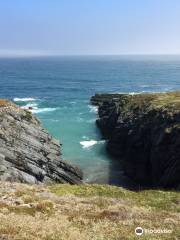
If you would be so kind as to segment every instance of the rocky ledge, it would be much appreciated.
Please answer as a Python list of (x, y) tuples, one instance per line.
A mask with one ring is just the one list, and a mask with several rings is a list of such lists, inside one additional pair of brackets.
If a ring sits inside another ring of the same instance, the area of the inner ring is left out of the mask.
[(21, 109), (12, 102), (5, 100), (0, 100), (0, 180), (7, 181), (12, 181), (28, 183), (38, 183), (43, 182), (47, 183), (54, 182), (76, 184), (81, 183), (82, 178), (82, 174), (81, 170), (62, 160), (60, 145), (60, 143), (51, 136), (41, 125), (39, 120), (28, 111)]
[(180, 92), (169, 92), (171, 93), (137, 94), (133, 95), (123, 94), (97, 94), (91, 98), (92, 104), (98, 106), (99, 119), (97, 119), (97, 125), (101, 130), (104, 137), (107, 141), (107, 150), (118, 159), (122, 163), (125, 173), (135, 181), (144, 185), (144, 184), (156, 187), (175, 188), (180, 186)]

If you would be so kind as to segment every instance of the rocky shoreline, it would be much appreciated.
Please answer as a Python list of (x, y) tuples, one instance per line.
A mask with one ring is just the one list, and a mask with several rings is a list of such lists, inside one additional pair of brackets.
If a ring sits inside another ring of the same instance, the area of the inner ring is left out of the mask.
[(78, 184), (82, 183), (82, 171), (78, 168), (65, 161), (63, 161), (61, 151), (61, 144), (48, 133), (42, 126), (39, 120), (28, 111), (22, 109), (9, 101), (0, 99), (0, 180), (5, 181), (29, 183), (49, 183), (54, 182), (63, 183)]
[(98, 113), (99, 117), (96, 122), (102, 133), (104, 139), (107, 139), (107, 148), (108, 152), (115, 156), (118, 161), (122, 161), (123, 168), (127, 176), (128, 176), (136, 182), (140, 184), (152, 187), (175, 188), (179, 188), (180, 184), (180, 92), (171, 92), (167, 93), (145, 94), (137, 94), (133, 95), (125, 94), (97, 94), (91, 98), (91, 104), (98, 106)]
[[(133, 95), (125, 94), (97, 94), (91, 98), (91, 103), (98, 107), (98, 118), (96, 122), (102, 133), (103, 138), (107, 140), (107, 149), (110, 154), (115, 157), (115, 161), (119, 161), (126, 175), (136, 183), (145, 186), (153, 187), (174, 188), (179, 189), (180, 183), (180, 92), (171, 92), (169, 93), (145, 94), (137, 94)], [(48, 133), (42, 126), (39, 120), (28, 111), (22, 109), (11, 102), (6, 100), (0, 100), (0, 180), (5, 181), (31, 183), (49, 183), (54, 182), (63, 183), (78, 184), (82, 183), (83, 174), (81, 170), (62, 159), (61, 148), (61, 144)]]

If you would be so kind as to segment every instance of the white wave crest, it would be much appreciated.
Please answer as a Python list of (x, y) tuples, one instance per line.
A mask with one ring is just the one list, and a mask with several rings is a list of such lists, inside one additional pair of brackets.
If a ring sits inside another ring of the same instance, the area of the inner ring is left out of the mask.
[(97, 141), (93, 140), (88, 140), (90, 141), (81, 141), (80, 144), (84, 147), (82, 148), (87, 148), (91, 147), (96, 144), (97, 144)]
[(38, 113), (42, 113), (55, 111), (58, 109), (56, 108), (40, 108), (38, 109), (39, 108), (35, 109), (29, 110), (30, 111), (33, 113), (37, 114)]
[(29, 103), (24, 106), (22, 107), (27, 108), (32, 107), (33, 108), (37, 108), (38, 104), (36, 103)]
[(31, 101), (35, 101), (38, 99), (32, 98), (14, 98), (13, 101), (16, 102), (26, 102)]
[(97, 144), (101, 144), (106, 142), (104, 140), (98, 141), (94, 140), (90, 140), (88, 141), (81, 141), (80, 144), (81, 144), (83, 148), (89, 148)]
[(37, 110), (38, 108), (38, 104), (36, 103), (27, 103), (26, 105), (22, 106), (21, 105), (21, 109), (28, 110), (28, 111)]
[(88, 105), (88, 106), (90, 110), (90, 112), (95, 113), (99, 112), (98, 111), (98, 107), (96, 106), (94, 106)]

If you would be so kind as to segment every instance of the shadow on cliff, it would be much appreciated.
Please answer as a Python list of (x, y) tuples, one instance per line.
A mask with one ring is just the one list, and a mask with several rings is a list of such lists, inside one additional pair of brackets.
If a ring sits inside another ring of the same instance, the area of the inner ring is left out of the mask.
[(111, 156), (110, 156), (108, 152), (107, 153), (108, 155), (110, 160), (109, 164), (108, 179), (108, 184), (117, 186), (125, 188), (131, 190), (140, 190), (143, 188), (138, 184), (136, 183), (126, 176), (123, 170), (122, 165), (122, 161)]

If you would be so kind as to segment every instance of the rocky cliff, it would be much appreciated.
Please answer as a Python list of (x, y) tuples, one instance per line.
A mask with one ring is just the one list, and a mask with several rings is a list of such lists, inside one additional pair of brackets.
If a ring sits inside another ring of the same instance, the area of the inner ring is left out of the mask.
[(4, 180), (22, 182), (28, 183), (51, 182), (67, 183), (76, 184), (81, 183), (82, 177), (82, 172), (78, 168), (73, 166), (62, 160), (60, 148), (60, 143), (51, 136), (41, 125), (38, 119), (28, 111), (20, 109), (20, 108), (11, 102), (4, 100), (0, 100), (0, 180)]
[(180, 185), (180, 92), (172, 92), (170, 93), (144, 94), (129, 95), (127, 94), (97, 94), (91, 98), (92, 104), (99, 106), (99, 119), (97, 119), (97, 124), (101, 130), (103, 135), (107, 140), (107, 148), (110, 153), (114, 155), (117, 159), (121, 160), (126, 174), (138, 183), (145, 184), (152, 186), (163, 187), (176, 187)]

